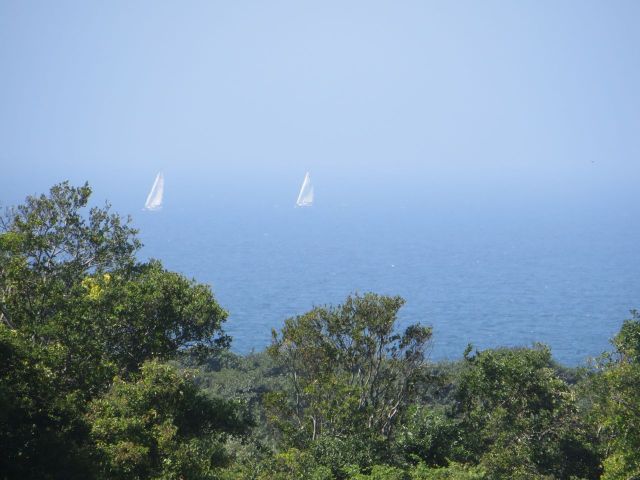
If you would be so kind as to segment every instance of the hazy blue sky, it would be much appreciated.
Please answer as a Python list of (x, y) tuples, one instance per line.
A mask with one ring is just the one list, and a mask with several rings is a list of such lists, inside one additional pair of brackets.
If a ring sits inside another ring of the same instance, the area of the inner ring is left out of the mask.
[(100, 196), (107, 196), (117, 205), (141, 205), (157, 170), (166, 172), (168, 193), (203, 191), (229, 199), (259, 193), (265, 203), (293, 202), (305, 170), (311, 170), (319, 197), (329, 204), (353, 201), (355, 197), (414, 200), (491, 198), (501, 202), (614, 202), (619, 206), (637, 199), (640, 163), (640, 1), (317, 1), (52, 1), (0, 0), (0, 202), (7, 204), (63, 178), (91, 181)]

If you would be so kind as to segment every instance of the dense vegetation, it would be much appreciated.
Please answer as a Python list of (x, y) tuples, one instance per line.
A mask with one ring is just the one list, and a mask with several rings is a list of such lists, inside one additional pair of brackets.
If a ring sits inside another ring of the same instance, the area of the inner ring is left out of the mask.
[(208, 287), (164, 269), (158, 260), (141, 263), (135, 257), (140, 245), (130, 221), (110, 212), (109, 206), (86, 210), (91, 192), (89, 186), (74, 187), (62, 182), (45, 195), (27, 198), (23, 205), (7, 210), (0, 221), (0, 478), (5, 479), (426, 479), (640, 479), (640, 318), (635, 311), (613, 340), (613, 349), (582, 369), (566, 369), (556, 364), (546, 346), (475, 351), (469, 346), (458, 363), (430, 363), (426, 353), (432, 341), (432, 330), (417, 323), (398, 332), (396, 318), (403, 299), (372, 294), (349, 296), (342, 305), (319, 307), (286, 321), (266, 351), (239, 357), (228, 350), (231, 339), (222, 330), (227, 315)]

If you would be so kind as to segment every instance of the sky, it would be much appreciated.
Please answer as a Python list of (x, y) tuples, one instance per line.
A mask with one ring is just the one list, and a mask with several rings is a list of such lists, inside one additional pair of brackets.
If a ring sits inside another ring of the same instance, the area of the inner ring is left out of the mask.
[(622, 1), (308, 1), (59, 1), (0, 0), (0, 204), (11, 204), (60, 180), (89, 181), (100, 197), (125, 210), (139, 209), (157, 171), (165, 171), (168, 193), (195, 201), (200, 197), (229, 204), (239, 201), (292, 204), (305, 171), (310, 171), (316, 185), (316, 198), (331, 206), (359, 202), (473, 205), (479, 202), (500, 206), (573, 205), (638, 212), (636, 192), (640, 167), (640, 1)]

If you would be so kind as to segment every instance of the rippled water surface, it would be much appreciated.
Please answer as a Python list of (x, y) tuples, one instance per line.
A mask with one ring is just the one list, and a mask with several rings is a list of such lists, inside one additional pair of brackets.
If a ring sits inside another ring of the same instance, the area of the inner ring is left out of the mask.
[(414, 207), (377, 209), (347, 207), (295, 209), (291, 207), (262, 206), (229, 210), (187, 209), (135, 215), (145, 247), (142, 255), (161, 258), (167, 267), (212, 285), (216, 298), (230, 313), (226, 329), (233, 337), (233, 349), (239, 353), (262, 348), (269, 343), (271, 329), (281, 326), (285, 318), (303, 313), (314, 305), (339, 302), (352, 291), (403, 295), (407, 302), (400, 315), (401, 324), (418, 321), (434, 326), (433, 359), (458, 359), (469, 342), (478, 348), (506, 345), (530, 345), (538, 340), (551, 346), (555, 357), (563, 363), (576, 365), (608, 348), (610, 339), (633, 307), (640, 307), (640, 230), (635, 219), (579, 212), (574, 216), (499, 214), (431, 214)]

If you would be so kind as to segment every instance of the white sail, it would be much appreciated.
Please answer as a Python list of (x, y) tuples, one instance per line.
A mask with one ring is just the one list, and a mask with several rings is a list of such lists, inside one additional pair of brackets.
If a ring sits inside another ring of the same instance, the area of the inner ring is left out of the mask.
[(164, 188), (164, 178), (161, 172), (156, 175), (156, 177), (150, 192), (149, 193), (145, 203), (145, 210), (157, 210), (161, 209), (162, 205)]
[(297, 200), (295, 205), (302, 207), (307, 207), (312, 206), (314, 198), (314, 188), (311, 182), (309, 172), (307, 172), (304, 178)]

